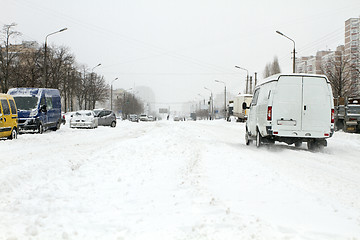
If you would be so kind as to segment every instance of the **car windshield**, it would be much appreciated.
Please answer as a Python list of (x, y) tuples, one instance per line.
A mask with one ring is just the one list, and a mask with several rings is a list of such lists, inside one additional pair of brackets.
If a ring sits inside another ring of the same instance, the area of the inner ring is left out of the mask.
[(98, 116), (101, 111), (102, 110), (93, 110), (93, 111), (96, 117), (97, 116)]
[(17, 108), (20, 110), (30, 110), (36, 108), (38, 103), (38, 97), (34, 96), (14, 96), (14, 99), (16, 103)]

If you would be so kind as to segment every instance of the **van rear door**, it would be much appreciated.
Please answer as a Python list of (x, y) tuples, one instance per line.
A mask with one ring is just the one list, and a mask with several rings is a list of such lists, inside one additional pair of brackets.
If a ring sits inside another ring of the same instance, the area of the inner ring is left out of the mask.
[(331, 105), (332, 99), (331, 92), (329, 89), (327, 81), (324, 77), (317, 77), (303, 76), (303, 91), (302, 126), (302, 131), (321, 131), (328, 132), (330, 128), (331, 120), (331, 111), (332, 107)]
[(272, 117), (273, 125), (275, 129), (282, 130), (286, 130), (297, 131), (301, 130), (301, 125), (302, 93), (302, 76), (280, 76), (278, 80), (277, 85), (273, 93), (268, 93), (273, 95), (272, 108)]

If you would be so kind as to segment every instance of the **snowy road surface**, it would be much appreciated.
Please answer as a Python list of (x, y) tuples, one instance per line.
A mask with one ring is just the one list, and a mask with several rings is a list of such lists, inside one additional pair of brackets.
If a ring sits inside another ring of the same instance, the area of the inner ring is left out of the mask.
[(118, 122), (117, 128), (101, 127), (93, 130), (81, 129), (71, 129), (66, 125), (56, 132), (47, 132), (43, 134), (21, 134), (16, 141), (0, 141), (1, 158), (0, 163), (0, 239), (162, 239), (349, 239), (360, 240), (360, 135), (337, 132), (328, 142), (328, 147), (318, 153), (307, 151), (305, 145), (300, 149), (290, 146), (278, 144), (270, 148), (266, 147), (259, 149), (244, 144), (244, 125), (240, 123), (230, 123), (220, 120), (214, 121), (180, 122), (166, 121), (133, 123), (126, 121)]

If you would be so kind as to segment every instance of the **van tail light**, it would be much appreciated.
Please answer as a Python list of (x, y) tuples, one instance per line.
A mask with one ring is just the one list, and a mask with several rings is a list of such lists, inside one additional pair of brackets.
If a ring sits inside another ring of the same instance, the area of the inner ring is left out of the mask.
[(331, 109), (331, 123), (334, 123), (334, 118), (335, 114), (334, 113), (334, 109)]
[(268, 106), (267, 113), (267, 121), (271, 121), (272, 119), (272, 106)]

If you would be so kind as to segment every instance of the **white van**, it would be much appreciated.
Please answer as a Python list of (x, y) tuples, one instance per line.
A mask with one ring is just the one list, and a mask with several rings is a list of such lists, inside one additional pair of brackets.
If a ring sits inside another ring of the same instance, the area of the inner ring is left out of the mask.
[(313, 149), (327, 145), (326, 138), (332, 137), (334, 130), (334, 109), (332, 92), (330, 84), (326, 76), (320, 75), (296, 74), (277, 74), (265, 79), (256, 86), (254, 92), (253, 99), (250, 105), (250, 111), (246, 125), (246, 134), (245, 138), (247, 146), (255, 139), (257, 148), (263, 143), (274, 143), (275, 141), (284, 142), (288, 144), (295, 144), (298, 148), (303, 142), (307, 142), (308, 148)]

